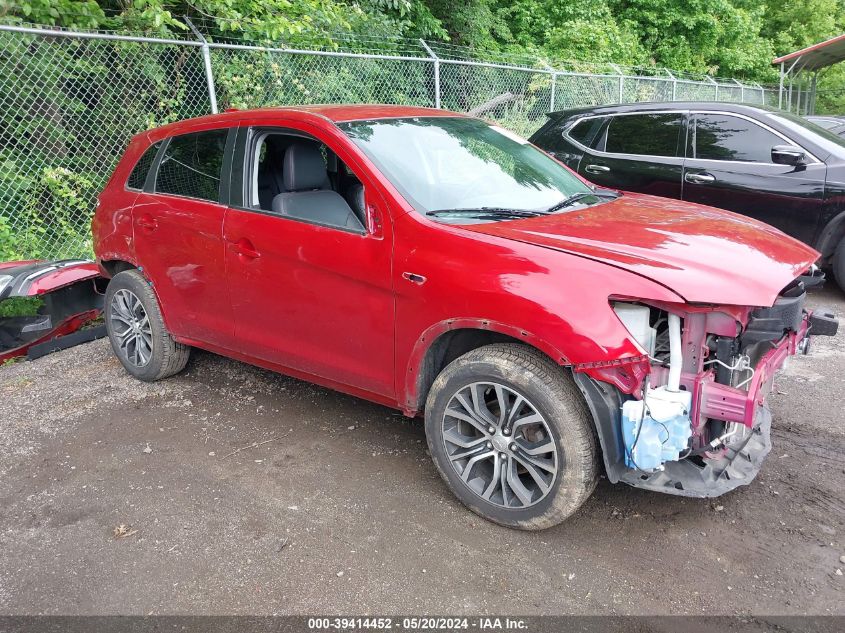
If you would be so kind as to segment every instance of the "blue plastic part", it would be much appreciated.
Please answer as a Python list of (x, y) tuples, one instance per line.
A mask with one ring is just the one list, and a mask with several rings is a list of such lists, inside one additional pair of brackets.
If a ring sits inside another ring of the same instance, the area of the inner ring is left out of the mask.
[(649, 472), (657, 470), (666, 462), (678, 460), (681, 455), (687, 451), (692, 431), (688, 413), (690, 396), (684, 392), (668, 392), (659, 387), (655, 390), (648, 390), (645, 401), (629, 401), (624, 403), (622, 409), (622, 430), (625, 453), (625, 465), (631, 468)]

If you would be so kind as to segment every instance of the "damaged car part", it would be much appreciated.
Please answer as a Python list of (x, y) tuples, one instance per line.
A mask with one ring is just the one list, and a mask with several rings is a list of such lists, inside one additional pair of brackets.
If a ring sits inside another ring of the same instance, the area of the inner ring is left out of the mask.
[(67, 341), (63, 338), (93, 323), (102, 312), (104, 282), (95, 263), (85, 260), (65, 260), (52, 262), (32, 260), (0, 263), (0, 306), (37, 301), (36, 310), (26, 310), (29, 314), (11, 314), (0, 317), (0, 362), (28, 355), (32, 349), (34, 357), (66, 347), (73, 340), (81, 342), (103, 334), (101, 330)]
[[(838, 324), (833, 315), (805, 310), (806, 291), (798, 278), (779, 293), (772, 306), (740, 310), (706, 306), (691, 312), (684, 306), (636, 306), (640, 313), (636, 323), (614, 303), (614, 309), (639, 342), (653, 340), (658, 351), (650, 353), (652, 367), (646, 382), (633, 393), (610, 398), (588, 377), (575, 375), (594, 416), (606, 458), (605, 463), (610, 481), (684, 496), (713, 497), (753, 481), (771, 447), (770, 437), (771, 415), (765, 402), (776, 373), (790, 355), (803, 350), (811, 331), (818, 335), (836, 335)], [(646, 323), (659, 324), (646, 337)], [(669, 341), (668, 362), (665, 347), (660, 345), (662, 338)], [(613, 436), (616, 428), (621, 429), (621, 439)]]

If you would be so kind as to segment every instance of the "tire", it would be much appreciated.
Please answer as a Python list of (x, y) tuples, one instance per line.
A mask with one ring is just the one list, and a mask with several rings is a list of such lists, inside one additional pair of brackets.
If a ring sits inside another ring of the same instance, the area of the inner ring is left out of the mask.
[(142, 381), (151, 382), (174, 375), (184, 369), (190, 354), (190, 347), (177, 342), (172, 338), (165, 327), (158, 301), (150, 285), (137, 270), (128, 270), (115, 275), (108, 285), (105, 296), (105, 321), (108, 335), (114, 352), (128, 373)]
[[(527, 346), (516, 344), (492, 344), (469, 352), (449, 364), (435, 380), (427, 398), (425, 420), (428, 447), (440, 475), (460, 501), (475, 513), (497, 524), (522, 530), (540, 530), (559, 524), (573, 514), (591, 494), (597, 484), (599, 471), (596, 441), (590, 414), (581, 394), (570, 375), (547, 357)], [(486, 432), (479, 422), (483, 418), (488, 424)], [(536, 478), (527, 468), (532, 465)], [(481, 457), (492, 451), (493, 457)]]
[(845, 291), (845, 236), (839, 243), (832, 259), (832, 264), (833, 274), (836, 282), (843, 291)]

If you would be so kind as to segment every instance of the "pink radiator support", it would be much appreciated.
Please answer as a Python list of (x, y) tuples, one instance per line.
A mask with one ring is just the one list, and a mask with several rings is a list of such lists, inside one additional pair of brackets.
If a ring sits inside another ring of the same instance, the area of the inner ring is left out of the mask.
[(755, 408), (763, 405), (766, 397), (771, 388), (774, 375), (783, 365), (787, 357), (796, 353), (798, 343), (807, 335), (810, 314), (806, 315), (798, 332), (791, 332), (786, 335), (760, 359), (747, 391), (714, 382), (714, 372), (706, 372), (696, 377), (694, 399), (699, 409), (698, 413), (703, 417), (744, 424), (749, 428), (753, 427)]

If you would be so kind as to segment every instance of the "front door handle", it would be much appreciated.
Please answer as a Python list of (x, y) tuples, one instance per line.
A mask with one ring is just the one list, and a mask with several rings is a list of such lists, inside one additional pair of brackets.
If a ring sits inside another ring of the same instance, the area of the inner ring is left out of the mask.
[(684, 179), (687, 183), (694, 184), (707, 184), (715, 182), (716, 178), (712, 175), (708, 173), (700, 172), (689, 172), (685, 174)]
[(602, 165), (590, 164), (585, 167), (585, 171), (592, 174), (599, 174), (606, 173), (610, 172), (610, 168), (606, 166)]
[(245, 260), (253, 260), (261, 256), (260, 254), (255, 248), (251, 241), (246, 238), (242, 238), (236, 241), (229, 241), (230, 249), (240, 257)]

